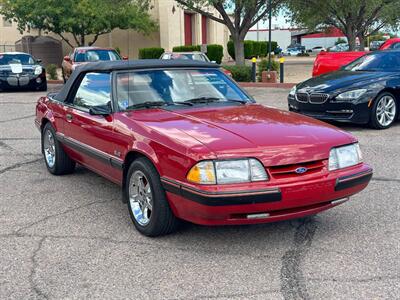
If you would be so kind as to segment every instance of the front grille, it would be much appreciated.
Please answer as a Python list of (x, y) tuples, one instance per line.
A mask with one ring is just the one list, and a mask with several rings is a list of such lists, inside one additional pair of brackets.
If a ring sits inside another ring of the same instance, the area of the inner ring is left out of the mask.
[(307, 103), (309, 100), (309, 95), (306, 93), (297, 93), (296, 96), (296, 100), (300, 102)]
[(298, 92), (300, 93), (296, 93), (296, 99), (298, 102), (316, 104), (322, 104), (326, 102), (329, 98), (329, 95), (327, 94), (317, 93), (313, 93), (309, 94), (304, 92)]
[[(272, 177), (276, 179), (289, 178), (298, 177), (300, 176), (314, 174), (322, 171), (325, 166), (324, 160), (316, 160), (318, 161), (314, 161), (296, 164), (287, 165), (270, 167), (269, 172)], [(300, 174), (295, 171), (299, 169), (299, 168), (303, 168), (307, 169), (307, 171), (303, 173)]]
[(322, 94), (314, 93), (316, 94), (311, 94), (309, 99), (310, 103), (315, 104), (322, 104), (326, 102), (328, 100), (329, 96), (328, 94)]

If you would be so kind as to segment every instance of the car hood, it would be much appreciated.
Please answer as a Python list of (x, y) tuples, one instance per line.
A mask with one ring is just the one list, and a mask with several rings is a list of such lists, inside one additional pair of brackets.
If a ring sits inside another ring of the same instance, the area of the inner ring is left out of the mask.
[(265, 166), (283, 165), (323, 159), (327, 159), (331, 148), (340, 145), (348, 144), (356, 141), (351, 135), (335, 127), (307, 117), (288, 112), (270, 108), (255, 104), (239, 106), (219, 107), (214, 106), (167, 110), (162, 109), (142, 111), (138, 114), (134, 113), (127, 113), (126, 115), (145, 126), (148, 132), (155, 131), (162, 136), (176, 140), (177, 145), (187, 144), (187, 153), (190, 153), (190, 148), (199, 143), (205, 146), (211, 157), (224, 158), (255, 157), (261, 160)]
[(0, 72), (4, 72), (21, 73), (21, 71), (24, 72), (32, 72), (40, 65), (23, 65), (16, 64), (12, 65), (0, 65)]
[(351, 71), (337, 71), (324, 74), (320, 76), (314, 77), (299, 84), (297, 87), (298, 90), (306, 90), (309, 92), (320, 92), (327, 93), (335, 91), (340, 89), (344, 89), (352, 86), (356, 87), (360, 86), (364, 87), (370, 84), (387, 79), (394, 74), (387, 72), (381, 72)]

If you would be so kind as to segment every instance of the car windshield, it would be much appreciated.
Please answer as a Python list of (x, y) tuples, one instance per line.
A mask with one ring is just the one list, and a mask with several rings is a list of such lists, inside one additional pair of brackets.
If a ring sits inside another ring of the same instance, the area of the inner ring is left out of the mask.
[(344, 70), (349, 71), (389, 71), (387, 72), (394, 71), (400, 71), (400, 56), (398, 52), (377, 52), (379, 53), (369, 54), (364, 56), (356, 60), (344, 67)]
[(74, 60), (75, 62), (106, 61), (112, 61), (121, 60), (121, 58), (117, 52), (113, 50), (105, 50), (97, 49), (95, 50), (77, 50)]
[(194, 60), (206, 62), (208, 62), (210, 61), (206, 55), (199, 53), (183, 53), (185, 54), (178, 53), (180, 54), (175, 53), (173, 55), (172, 53), (171, 59), (179, 59)]
[(219, 102), (246, 102), (250, 101), (249, 97), (232, 81), (220, 71), (215, 69), (210, 70), (200, 69), (186, 70), (156, 70), (134, 71), (118, 73), (116, 77), (117, 85), (117, 99), (120, 110), (127, 110), (146, 104), (145, 106), (168, 105), (195, 105), (200, 103)]
[(36, 63), (32, 56), (31, 56), (27, 54), (0, 54), (0, 65), (18, 64), (27, 65), (33, 65)]

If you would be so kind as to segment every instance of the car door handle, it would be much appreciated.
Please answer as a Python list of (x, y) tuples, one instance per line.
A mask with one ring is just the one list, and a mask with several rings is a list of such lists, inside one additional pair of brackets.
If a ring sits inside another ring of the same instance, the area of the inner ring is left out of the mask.
[(74, 117), (70, 114), (66, 114), (66, 118), (68, 122), (71, 122), (73, 118)]

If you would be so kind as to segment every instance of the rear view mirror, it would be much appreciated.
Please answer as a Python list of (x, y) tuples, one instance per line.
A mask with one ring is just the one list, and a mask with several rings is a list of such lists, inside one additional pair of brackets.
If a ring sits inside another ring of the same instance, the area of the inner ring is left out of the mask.
[(90, 115), (97, 115), (106, 116), (110, 115), (112, 111), (111, 110), (110, 106), (107, 104), (105, 105), (94, 106), (90, 107), (89, 112)]

